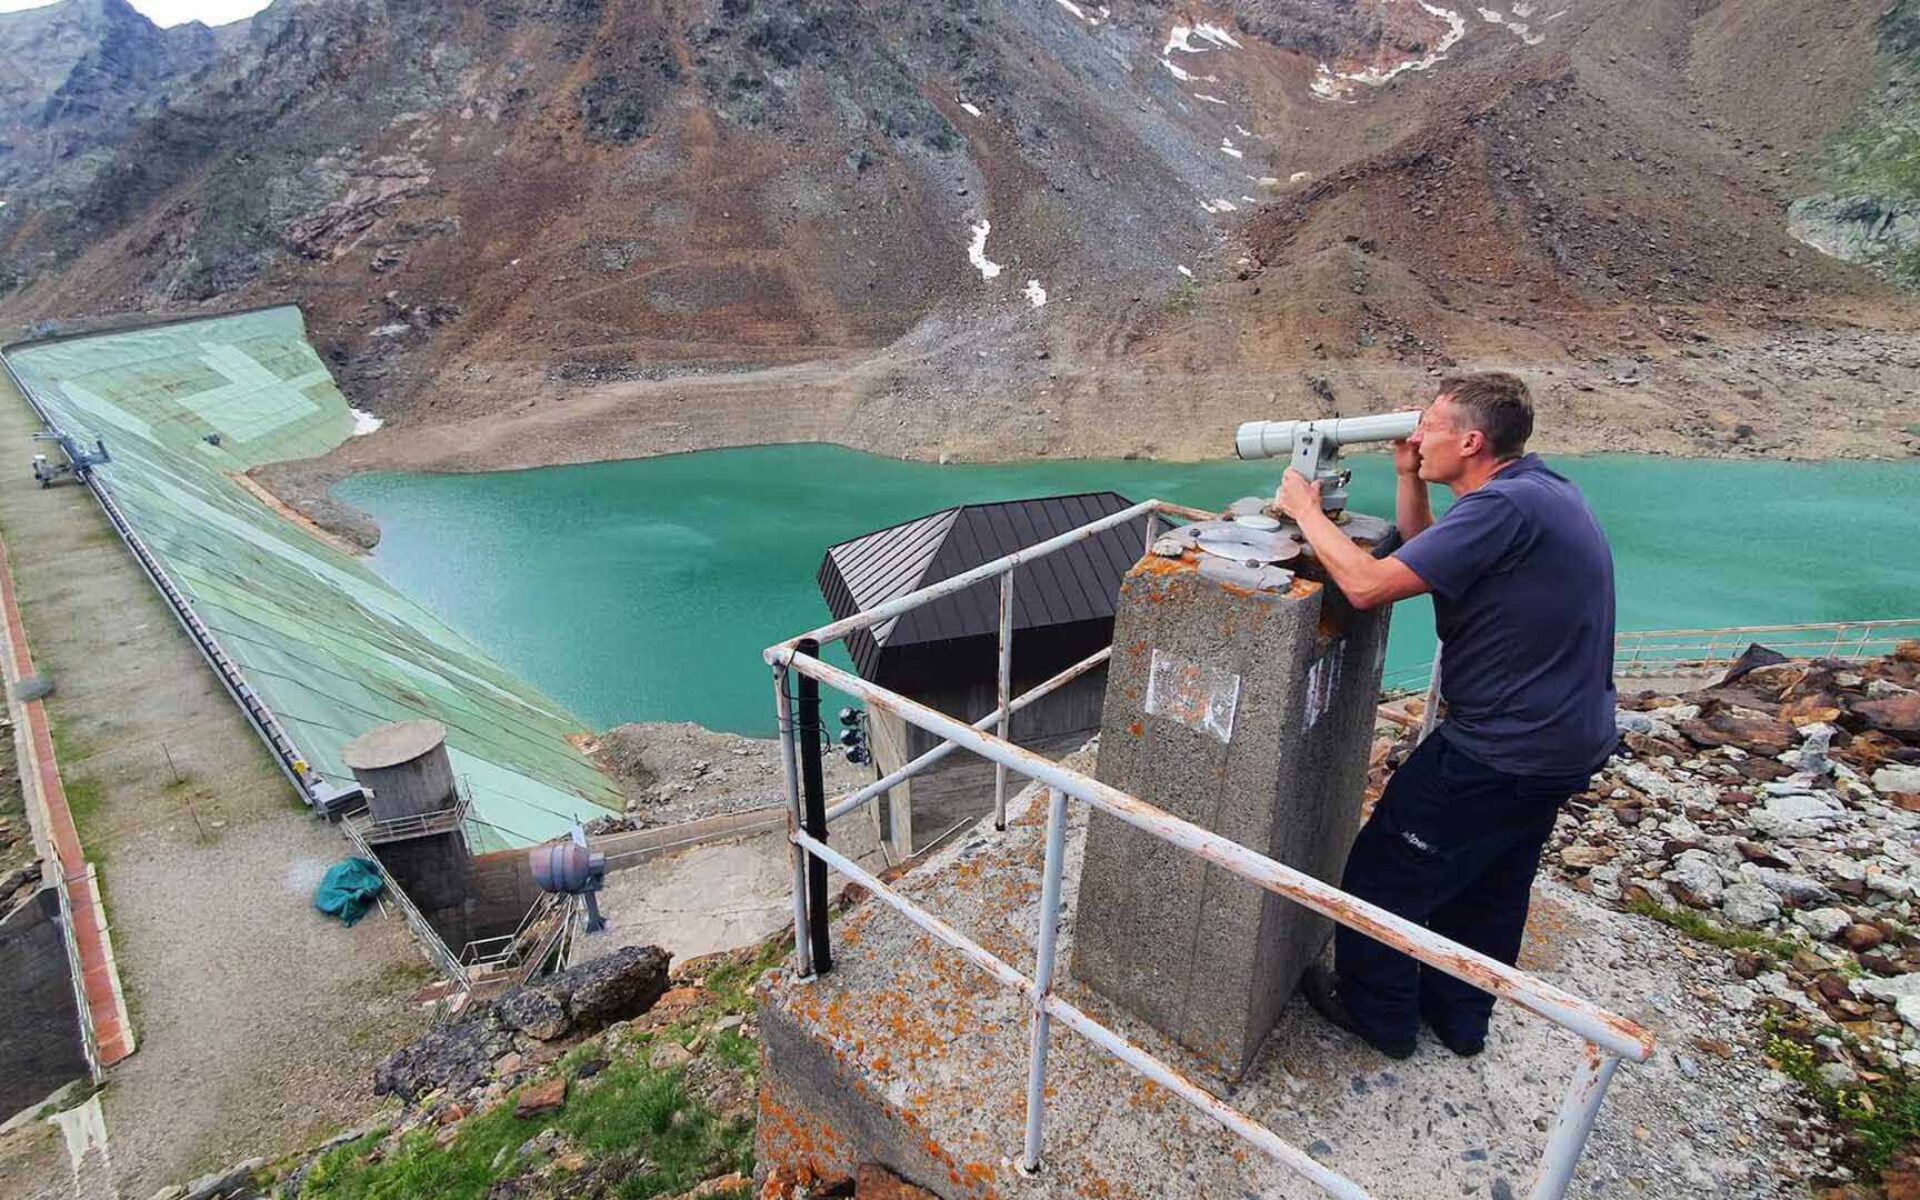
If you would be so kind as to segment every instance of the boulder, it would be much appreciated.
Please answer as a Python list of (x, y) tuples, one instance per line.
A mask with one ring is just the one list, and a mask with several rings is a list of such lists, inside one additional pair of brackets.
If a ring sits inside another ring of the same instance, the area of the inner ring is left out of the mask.
[(1920, 793), (1920, 766), (1894, 764), (1879, 768), (1872, 774), (1872, 786), (1881, 793)]
[(504, 994), (495, 1002), (495, 1011), (501, 1024), (538, 1040), (548, 1041), (563, 1037), (572, 1026), (572, 1019), (563, 1000), (551, 992), (539, 986), (523, 986)]
[(438, 1088), (461, 1092), (481, 1085), (491, 1076), (494, 1060), (512, 1050), (512, 1033), (495, 1020), (491, 1010), (482, 1010), (463, 1022), (432, 1030), (417, 1041), (393, 1053), (376, 1068), (374, 1082), (376, 1094), (390, 1094), (410, 1103)]
[(1728, 921), (1741, 927), (1755, 928), (1767, 925), (1779, 917), (1781, 910), (1779, 900), (1771, 890), (1758, 883), (1743, 882), (1727, 887), (1723, 893), (1722, 912)]
[(1866, 723), (1869, 728), (1888, 734), (1908, 744), (1920, 744), (1920, 693), (1909, 692), (1902, 695), (1873, 700), (1857, 701), (1851, 704), (1851, 712)]
[(1846, 911), (1831, 906), (1796, 912), (1793, 921), (1821, 941), (1832, 940), (1853, 924), (1851, 917)]
[(1788, 722), (1762, 715), (1742, 716), (1726, 710), (1709, 717), (1680, 723), (1679, 729), (1688, 739), (1701, 746), (1713, 747), (1731, 745), (1755, 754), (1771, 757), (1785, 752), (1796, 740), (1796, 731)]
[(1754, 828), (1773, 838), (1811, 837), (1845, 820), (1845, 810), (1835, 801), (1811, 794), (1794, 792), (1769, 796), (1763, 808), (1750, 812), (1749, 819)]
[(667, 990), (671, 954), (658, 946), (629, 947), (562, 973), (572, 977), (570, 1006), (576, 1028), (587, 1033), (646, 1013)]
[(624, 948), (508, 992), (492, 1005), (499, 1024), (545, 1042), (576, 1033), (591, 1033), (648, 1012), (666, 991), (671, 954), (655, 946)]
[(1662, 875), (1663, 879), (1685, 889), (1686, 893), (1700, 901), (1695, 907), (1716, 906), (1723, 898), (1724, 886), (1720, 871), (1711, 854), (1703, 850), (1689, 850), (1682, 853), (1674, 860), (1670, 869)]

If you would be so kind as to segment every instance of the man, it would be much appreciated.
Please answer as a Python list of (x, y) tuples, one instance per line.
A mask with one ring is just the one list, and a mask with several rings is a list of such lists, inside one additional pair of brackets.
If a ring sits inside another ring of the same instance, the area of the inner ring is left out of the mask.
[[(1447, 717), (1398, 769), (1352, 849), (1342, 886), (1349, 892), (1505, 963), (1517, 959), (1538, 861), (1561, 802), (1585, 789), (1617, 741), (1612, 663), (1615, 613), (1611, 548), (1577, 488), (1524, 450), (1534, 422), (1526, 384), (1509, 374), (1447, 378), (1410, 439), (1395, 445), (1397, 527), (1406, 542), (1389, 557), (1377, 559), (1350, 539), (1321, 511), (1319, 486), (1291, 470), (1284, 477), (1276, 505), (1295, 522), (1339, 589), (1360, 609), (1431, 592), (1443, 652), (1442, 687)], [(1335, 971), (1315, 970), (1304, 983), (1308, 998), (1322, 1015), (1395, 1059), (1412, 1054), (1422, 1019), (1453, 1053), (1469, 1057), (1484, 1048), (1493, 997), (1341, 926), (1336, 935)], [(1428, 485), (1447, 485), (1456, 501), (1438, 522), (1431, 516)]]

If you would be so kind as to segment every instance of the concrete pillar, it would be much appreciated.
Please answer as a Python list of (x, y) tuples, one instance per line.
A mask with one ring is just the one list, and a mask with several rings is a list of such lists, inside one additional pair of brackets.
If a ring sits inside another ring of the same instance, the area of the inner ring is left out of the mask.
[[(1336, 884), (1358, 825), (1388, 625), (1388, 610), (1356, 612), (1334, 588), (1313, 579), (1318, 564), (1296, 559), (1297, 577), (1277, 589), (1221, 572), (1222, 561), (1189, 549), (1181, 559), (1147, 556), (1125, 578), (1118, 612), (1097, 769), (1099, 779), (1294, 868)], [(1330, 922), (1142, 831), (1095, 811), (1090, 824), (1078, 902), (1071, 974), (1196, 1053), (1209, 1069), (1231, 1080), (1243, 1075), (1307, 966), (1326, 944)]]
[(445, 727), (431, 720), (412, 720), (381, 726), (347, 743), (342, 752), (343, 760), (369, 794), (369, 806), (376, 821), (389, 821), (452, 809), (457, 803), (455, 782), (445, 744)]

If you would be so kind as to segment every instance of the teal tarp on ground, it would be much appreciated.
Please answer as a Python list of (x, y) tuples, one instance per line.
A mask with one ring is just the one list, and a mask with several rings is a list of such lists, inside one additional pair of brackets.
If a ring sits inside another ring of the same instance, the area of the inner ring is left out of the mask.
[(333, 782), (352, 781), (339, 752), (350, 739), (388, 722), (424, 717), (444, 724), (452, 766), (474, 801), (468, 835), (476, 850), (503, 849), (545, 841), (622, 804), (617, 788), (568, 738), (585, 731), (580, 721), (368, 568), (359, 556), (279, 513), (247, 486), (244, 473), (261, 464), (323, 455), (354, 434), (357, 419), (309, 342), (299, 309), (288, 307), (13, 347), (5, 356), (17, 376), (62, 429), (87, 443), (103, 437), (113, 460), (97, 472), (134, 527), (314, 768)]
[(322, 913), (339, 918), (343, 924), (350, 927), (360, 920), (384, 888), (384, 881), (375, 864), (360, 858), (349, 858), (330, 868), (317, 888), (313, 900), (314, 907)]

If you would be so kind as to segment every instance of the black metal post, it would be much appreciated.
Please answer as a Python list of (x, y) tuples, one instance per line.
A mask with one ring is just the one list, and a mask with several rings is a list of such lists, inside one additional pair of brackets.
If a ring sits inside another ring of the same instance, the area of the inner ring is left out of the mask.
[[(796, 720), (796, 750), (801, 768), (806, 833), (822, 843), (828, 840), (822, 760), (822, 736), (819, 681), (800, 671)], [(827, 865), (811, 855), (808, 860), (808, 916), (813, 965), (816, 976), (828, 973), (832, 966), (828, 919)], [(811, 638), (798, 642), (797, 653), (817, 659), (820, 644)]]

